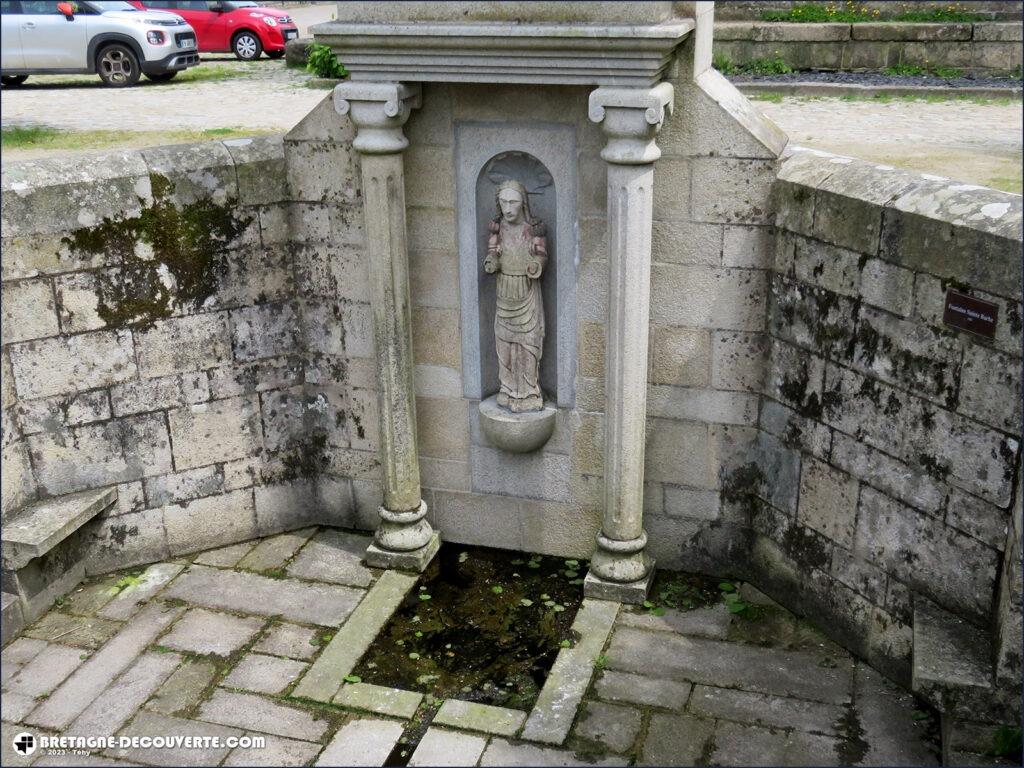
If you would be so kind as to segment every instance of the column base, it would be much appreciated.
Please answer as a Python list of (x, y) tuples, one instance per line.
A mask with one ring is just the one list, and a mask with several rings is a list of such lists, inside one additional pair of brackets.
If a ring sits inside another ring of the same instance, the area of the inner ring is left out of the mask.
[(642, 605), (647, 598), (654, 576), (653, 559), (650, 569), (645, 577), (636, 581), (622, 583), (609, 581), (596, 576), (592, 573), (588, 573), (584, 581), (584, 596), (587, 598), (614, 601), (626, 604)]
[(364, 559), (366, 564), (370, 567), (410, 571), (421, 573), (426, 569), (440, 548), (440, 534), (435, 531), (425, 545), (417, 549), (409, 551), (398, 551), (381, 549), (374, 541), (367, 548)]

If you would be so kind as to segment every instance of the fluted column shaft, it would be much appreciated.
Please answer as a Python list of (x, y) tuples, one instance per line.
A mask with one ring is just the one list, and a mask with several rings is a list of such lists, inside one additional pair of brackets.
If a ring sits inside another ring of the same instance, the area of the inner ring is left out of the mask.
[(337, 86), (334, 93), (336, 110), (343, 115), (349, 114), (358, 131), (353, 146), (361, 155), (364, 226), (369, 269), (374, 337), (375, 341), (383, 496), (379, 525), (367, 555), (368, 565), (423, 570), (437, 549), (438, 538), (425, 518), (427, 507), (421, 496), (417, 443), (411, 331), (411, 317), (405, 211), (403, 150), (409, 145), (402, 130), (411, 110), (420, 104), (420, 87), (397, 83), (371, 83), (349, 82)]
[(653, 164), (661, 154), (654, 140), (673, 99), (673, 86), (664, 83), (649, 89), (599, 88), (590, 95), (590, 118), (600, 124), (609, 141), (600, 154), (607, 163), (607, 199), (609, 282), (609, 308), (606, 343), (604, 449), (604, 517), (586, 586), (586, 594), (629, 602), (644, 601), (654, 566), (645, 549), (647, 538), (643, 526), (644, 465), (654, 168)]

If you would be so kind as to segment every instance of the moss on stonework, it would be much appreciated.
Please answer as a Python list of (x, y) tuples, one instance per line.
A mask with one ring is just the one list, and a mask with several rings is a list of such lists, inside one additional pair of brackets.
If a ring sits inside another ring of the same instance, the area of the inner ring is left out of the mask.
[(98, 225), (78, 230), (61, 240), (75, 252), (107, 256), (108, 260), (120, 265), (120, 269), (97, 272), (98, 316), (111, 328), (143, 326), (170, 315), (181, 306), (199, 306), (214, 293), (226, 268), (216, 255), (249, 225), (251, 217), (238, 214), (236, 199), (220, 205), (205, 199), (180, 206), (173, 201), (174, 183), (162, 174), (150, 173), (153, 203), (144, 206), (139, 216), (122, 220), (106, 218)]
[(734, 504), (752, 518), (757, 512), (758, 501), (766, 478), (760, 466), (754, 462), (750, 462), (722, 475), (721, 484), (721, 498), (724, 503)]
[(327, 434), (319, 430), (306, 434), (302, 440), (297, 441), (282, 453), (280, 457), (284, 470), (282, 480), (289, 481), (314, 477), (327, 468), (328, 463), (327, 444)]

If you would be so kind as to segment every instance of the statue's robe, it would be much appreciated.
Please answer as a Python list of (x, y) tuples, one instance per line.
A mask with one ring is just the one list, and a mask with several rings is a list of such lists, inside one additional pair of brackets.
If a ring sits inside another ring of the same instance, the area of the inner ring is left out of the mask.
[(540, 281), (527, 275), (527, 266), (531, 259), (532, 230), (531, 223), (507, 224), (503, 220), (500, 224), (500, 270), (497, 276), (497, 309), (495, 319), (495, 332), (499, 370), (500, 390), (511, 400), (522, 400), (530, 396), (542, 397), (539, 382), (539, 368), (545, 330)]

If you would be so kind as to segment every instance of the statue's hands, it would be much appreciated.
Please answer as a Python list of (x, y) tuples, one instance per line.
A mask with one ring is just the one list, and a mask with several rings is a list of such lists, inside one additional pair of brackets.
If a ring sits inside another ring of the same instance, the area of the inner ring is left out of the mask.
[(496, 272), (498, 268), (497, 260), (490, 257), (487, 257), (484, 261), (483, 265), (485, 273), (492, 274)]
[(532, 259), (527, 263), (526, 270), (527, 276), (533, 279), (539, 278), (543, 269), (543, 265), (541, 261), (537, 259)]

